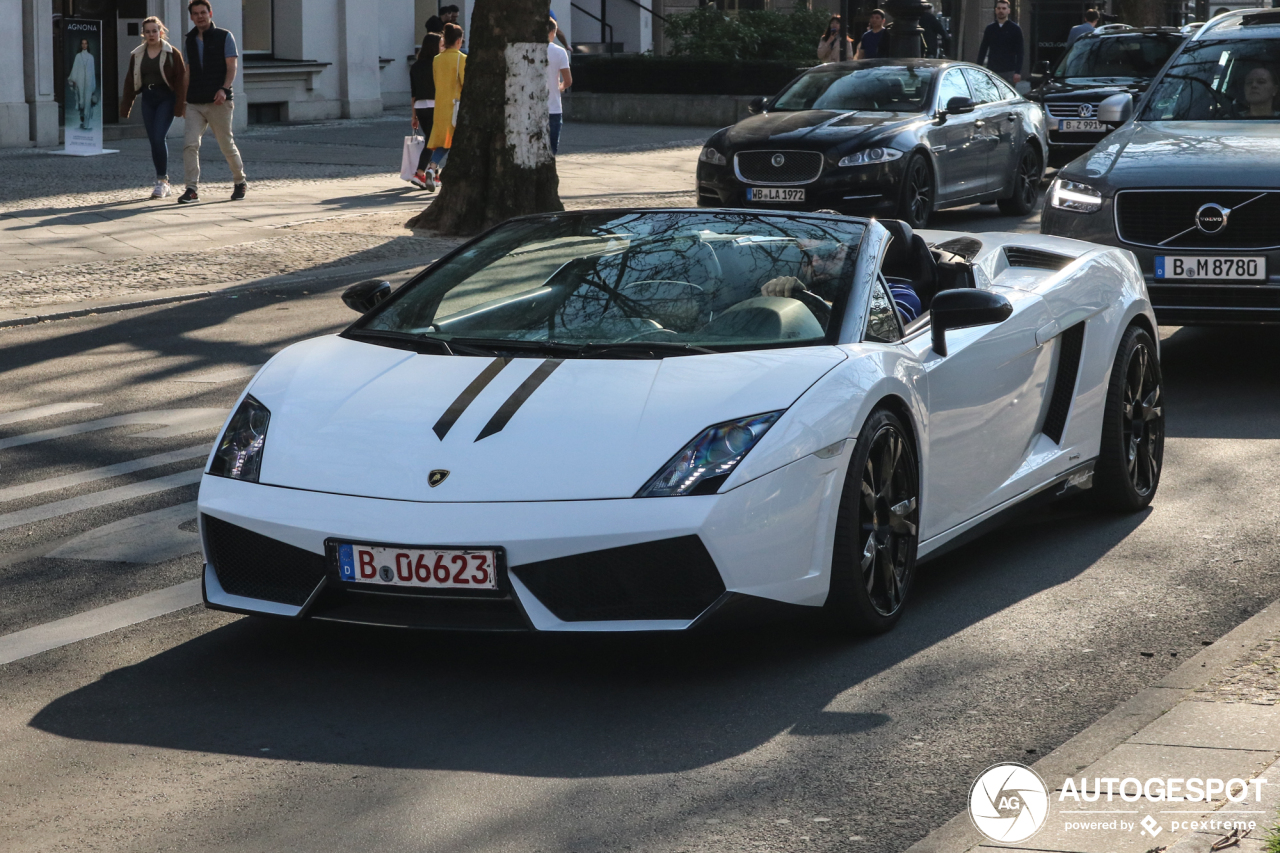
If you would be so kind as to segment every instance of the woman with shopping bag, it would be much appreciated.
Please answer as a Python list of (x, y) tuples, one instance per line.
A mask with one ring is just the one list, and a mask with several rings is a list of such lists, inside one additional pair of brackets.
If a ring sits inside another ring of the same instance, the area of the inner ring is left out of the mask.
[(410, 75), (412, 96), (411, 123), (414, 134), (405, 140), (405, 150), (402, 156), (402, 178), (429, 192), (435, 192), (435, 181), (428, 179), (426, 171), (431, 151), (426, 146), (426, 140), (418, 134), (419, 130), (430, 132), (434, 124), (435, 88), (432, 62), (440, 52), (441, 34), (433, 32), (428, 32), (416, 59), (410, 69)]
[(438, 183), (440, 171), (443, 167), (450, 149), (456, 127), (458, 106), (465, 75), (466, 55), (461, 53), (463, 34), (462, 28), (455, 24), (445, 24), (443, 37), (444, 49), (433, 61), (436, 109), (430, 137), (426, 145), (431, 150), (428, 178)]

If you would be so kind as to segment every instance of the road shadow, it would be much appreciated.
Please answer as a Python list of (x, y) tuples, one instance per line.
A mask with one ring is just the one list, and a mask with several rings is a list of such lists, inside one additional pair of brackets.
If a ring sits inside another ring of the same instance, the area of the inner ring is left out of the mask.
[(706, 634), (597, 636), (439, 634), (249, 619), (234, 622), (62, 696), (38, 712), (29, 725), (60, 737), (212, 753), (348, 765), (476, 771), (530, 777), (603, 777), (682, 772), (746, 753), (784, 732), (803, 737), (843, 736), (849, 749), (892, 719), (877, 708), (826, 711), (834, 697), (1005, 608), (1073, 578), (1091, 566), (1143, 522), (1144, 514), (1122, 518), (1045, 510), (923, 568), (912, 604), (897, 629), (884, 636), (854, 641), (817, 628), (811, 619)]
[(1166, 396), (1167, 434), (1173, 438), (1280, 439), (1280, 371), (1275, 370), (1280, 348), (1280, 327), (1254, 326), (1181, 327), (1161, 341), (1161, 360)]

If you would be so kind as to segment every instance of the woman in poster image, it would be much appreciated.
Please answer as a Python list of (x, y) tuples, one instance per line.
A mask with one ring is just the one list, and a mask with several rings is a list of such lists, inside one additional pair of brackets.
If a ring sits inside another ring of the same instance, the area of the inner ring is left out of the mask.
[(79, 114), (79, 129), (91, 129), (89, 124), (93, 119), (92, 108), (97, 102), (97, 82), (95, 61), (90, 51), (88, 39), (81, 39), (79, 51), (76, 55), (68, 79), (68, 88), (76, 95), (76, 108)]
[(156, 180), (151, 199), (162, 198), (169, 196), (167, 134), (174, 118), (185, 114), (185, 63), (182, 53), (166, 40), (167, 29), (158, 17), (145, 18), (142, 25), (143, 43), (131, 52), (121, 102), (121, 117), (127, 118), (136, 99), (140, 97), (144, 124), (150, 144)]

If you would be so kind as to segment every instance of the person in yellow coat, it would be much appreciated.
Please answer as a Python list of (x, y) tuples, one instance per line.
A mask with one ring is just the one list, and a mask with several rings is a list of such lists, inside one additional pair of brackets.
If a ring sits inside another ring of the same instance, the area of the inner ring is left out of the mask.
[(444, 164), (452, 144), (455, 129), (454, 120), (454, 104), (460, 97), (465, 75), (466, 55), (461, 52), (463, 36), (462, 28), (455, 24), (446, 24), (444, 28), (444, 49), (433, 60), (433, 75), (436, 93), (436, 105), (431, 132), (426, 147), (432, 150), (429, 167), (433, 181), (439, 182), (438, 175)]

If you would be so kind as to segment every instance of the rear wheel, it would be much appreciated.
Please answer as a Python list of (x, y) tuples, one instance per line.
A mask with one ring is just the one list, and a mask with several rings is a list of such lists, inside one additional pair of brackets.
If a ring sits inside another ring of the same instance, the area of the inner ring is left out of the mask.
[(1025, 216), (1034, 210), (1038, 198), (1041, 175), (1040, 157), (1031, 140), (1027, 140), (1013, 177), (1013, 192), (1010, 198), (998, 200), (999, 209), (1006, 215)]
[(1093, 498), (1100, 507), (1114, 511), (1133, 512), (1145, 508), (1151, 501), (1158, 486), (1163, 460), (1164, 424), (1162, 377), (1155, 344), (1148, 333), (1136, 325), (1127, 330), (1118, 349), (1107, 392), (1099, 458), (1095, 468)]
[(904, 168), (898, 203), (897, 218), (905, 223), (913, 229), (926, 227), (935, 203), (935, 191), (930, 167), (922, 155), (916, 154), (909, 159)]
[(889, 630), (899, 618), (913, 579), (918, 542), (919, 504), (919, 474), (913, 442), (900, 419), (887, 410), (876, 410), (860, 431), (846, 478), (838, 512), (829, 595), (824, 608), (832, 623), (842, 631), (858, 634), (876, 634)]

